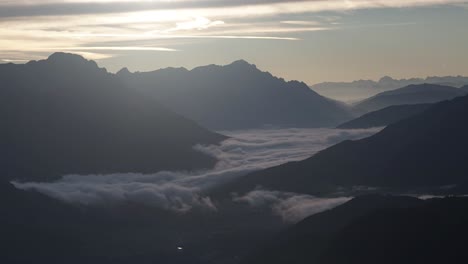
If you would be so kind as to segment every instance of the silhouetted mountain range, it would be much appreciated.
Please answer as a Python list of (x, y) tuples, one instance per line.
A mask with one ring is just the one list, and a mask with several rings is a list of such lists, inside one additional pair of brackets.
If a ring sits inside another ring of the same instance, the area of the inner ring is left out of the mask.
[(382, 92), (393, 90), (410, 85), (421, 84), (427, 83), (428, 84), (435, 84), (456, 87), (460, 87), (468, 84), (468, 77), (458, 76), (433, 77), (421, 78), (400, 79), (400, 80), (385, 76), (378, 81), (366, 80), (361, 80), (350, 82), (326, 82), (313, 85), (310, 87), (322, 95), (338, 100), (345, 101), (355, 101), (361, 99), (370, 97)]
[(7, 64), (0, 65), (0, 82), (3, 86), (0, 90), (0, 109), (2, 124), (0, 135), (1, 148), (0, 152), (1, 160), (0, 172), (3, 178), (38, 180), (57, 177), (66, 174), (94, 174), (116, 172), (153, 172), (165, 169), (193, 169), (210, 167), (216, 162), (213, 158), (192, 149), (195, 144), (212, 144), (220, 142), (226, 137), (208, 131), (189, 120), (161, 107), (153, 98), (146, 97), (123, 85), (118, 78), (97, 66), (95, 62), (86, 60), (80, 56), (55, 52), (47, 60), (33, 61), (23, 65)]
[(256, 66), (241, 60), (225, 66), (210, 65), (196, 68), (190, 71), (183, 68), (170, 68), (144, 73), (131, 73), (125, 69), (116, 74), (120, 79), (125, 81), (127, 85), (141, 91), (144, 95), (155, 98), (168, 108), (201, 124), (211, 129), (220, 130), (258, 128), (267, 126), (280, 127), (314, 127), (335, 126), (351, 118), (351, 114), (344, 104), (323, 97), (311, 90), (306, 84), (296, 81), (287, 82), (268, 73), (260, 71)]
[(396, 191), (409, 191), (438, 188), (443, 188), (454, 185), (465, 185), (468, 181), (466, 174), (468, 170), (468, 164), (465, 159), (466, 149), (468, 145), (468, 124), (465, 119), (468, 114), (468, 95), (436, 104), (420, 114), (400, 121), (390, 125), (380, 132), (371, 137), (356, 141), (345, 141), (320, 152), (307, 160), (289, 163), (250, 174), (237, 180), (226, 186), (223, 192), (244, 192), (252, 190), (258, 185), (268, 189), (305, 193), (317, 195), (352, 190), (356, 187), (365, 186)]
[(416, 104), (412, 105), (399, 105), (391, 106), (372, 112), (363, 115), (357, 118), (339, 125), (337, 128), (342, 129), (361, 129), (386, 126), (393, 123), (418, 114), (424, 111), (429, 108), (433, 104)]
[(408, 104), (415, 104), (434, 103), (450, 99), (467, 94), (464, 90), (448, 86), (429, 84), (422, 84), (420, 85), (411, 85), (398, 89), (381, 93), (360, 102), (354, 105), (355, 111), (360, 111), (367, 112), (379, 110), (389, 106)]
[(297, 224), (274, 239), (260, 250), (256, 251), (241, 263), (267, 263), (271, 264), (280, 263), (325, 263), (329, 264), (352, 263), (442, 263), (447, 262), (456, 263), (468, 256), (463, 246), (468, 230), (465, 223), (468, 219), (468, 198), (455, 198), (433, 199), (425, 201), (410, 197), (386, 196), (371, 195), (356, 198), (347, 203), (336, 208), (307, 218)]

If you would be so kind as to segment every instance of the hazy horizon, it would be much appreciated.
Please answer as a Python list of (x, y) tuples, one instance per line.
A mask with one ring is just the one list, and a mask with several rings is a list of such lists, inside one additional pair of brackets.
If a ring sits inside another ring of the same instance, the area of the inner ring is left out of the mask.
[(290, 80), (299, 80), (311, 85), (322, 82), (349, 81), (364, 79), (376, 80), (386, 75), (397, 79), (419, 77), (468, 75), (468, 55), (464, 50), (468, 42), (468, 14), (467, 1), (454, 0), (368, 1), (282, 1), (278, 0), (264, 1), (176, 1), (70, 0), (16, 1), (0, 0), (0, 31), (3, 37), (0, 41), (0, 62), (17, 62), (41, 59), (56, 51), (76, 53), (97, 61), (99, 65), (114, 73), (125, 66), (131, 71), (146, 71), (169, 67), (184, 67), (190, 69), (199, 66), (211, 64), (225, 65), (239, 59), (243, 59), (274, 75)]

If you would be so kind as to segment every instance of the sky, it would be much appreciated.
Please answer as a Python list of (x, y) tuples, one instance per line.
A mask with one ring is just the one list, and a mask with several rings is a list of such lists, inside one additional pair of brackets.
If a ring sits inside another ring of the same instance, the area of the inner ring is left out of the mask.
[(57, 51), (76, 53), (97, 61), (99, 65), (114, 73), (124, 66), (133, 71), (147, 71), (168, 67), (185, 67), (190, 69), (198, 66), (210, 64), (226, 64), (239, 59), (244, 59), (264, 70), (288, 80), (300, 80), (310, 84), (327, 81), (348, 81), (360, 79), (377, 79), (386, 75), (399, 78), (451, 75), (468, 75), (468, 1), (456, 0), (306, 0), (298, 1), (266, 0), (37, 0), (0, 0), (0, 63), (23, 63), (29, 60), (42, 59)]

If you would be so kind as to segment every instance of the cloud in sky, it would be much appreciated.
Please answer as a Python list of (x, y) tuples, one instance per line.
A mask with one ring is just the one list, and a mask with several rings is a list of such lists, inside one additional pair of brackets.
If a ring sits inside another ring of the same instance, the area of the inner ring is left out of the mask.
[[(220, 159), (214, 169), (205, 171), (193, 172), (160, 172), (152, 174), (124, 173), (119, 173), (107, 175), (67, 175), (57, 181), (49, 183), (14, 183), (17, 188), (28, 190), (36, 190), (47, 195), (72, 203), (91, 204), (106, 204), (125, 201), (139, 202), (178, 212), (184, 212), (194, 208), (201, 208), (209, 210), (216, 210), (215, 203), (209, 197), (205, 197), (200, 194), (202, 191), (253, 171), (281, 164), (289, 161), (302, 160), (327, 147), (346, 139), (355, 139), (365, 137), (376, 133), (379, 129), (361, 130), (307, 129), (282, 129), (278, 130), (253, 130), (232, 132), (228, 134), (233, 138), (226, 140), (219, 146), (195, 146), (198, 150)], [(304, 197), (294, 198), (290, 199), (278, 207), (279, 211), (284, 212), (285, 217), (296, 219), (302, 210), (309, 212), (313, 209), (307, 206), (302, 206), (289, 210), (295, 200), (301, 202)]]
[[(22, 1), (0, 0), (0, 57), (9, 60), (35, 59), (47, 55), (51, 50), (58, 51), (72, 49), (90, 55), (90, 60), (113, 56), (130, 51), (160, 52), (181, 49), (161, 45), (160, 40), (169, 39), (219, 39), (296, 40), (300, 39), (295, 34), (315, 31), (336, 29), (338, 24), (325, 19), (318, 21), (309, 21), (289, 19), (284, 20), (284, 16), (290, 16), (328, 11), (339, 12), (362, 9), (377, 8), (390, 8), (462, 3), (467, 1), (455, 0), (333, 0), (293, 1), (269, 0), (265, 1), (221, 0), (178, 0), (174, 1), (160, 0), (139, 0), (135, 1), (113, 0), (50, 0)], [(126, 40), (141, 41), (141, 44), (134, 45), (137, 49), (117, 45)], [(104, 42), (110, 47), (106, 49), (91, 49), (83, 47), (102, 47)], [(147, 45), (150, 39), (154, 43)]]

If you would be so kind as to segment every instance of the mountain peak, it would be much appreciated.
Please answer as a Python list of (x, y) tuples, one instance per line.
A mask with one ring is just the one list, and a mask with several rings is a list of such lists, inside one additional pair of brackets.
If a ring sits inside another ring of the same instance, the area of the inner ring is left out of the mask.
[(76, 67), (93, 69), (99, 69), (99, 67), (95, 61), (85, 59), (83, 56), (76, 54), (60, 52), (56, 52), (52, 54), (45, 60), (45, 61), (49, 63), (59, 65), (67, 68), (70, 67)]
[(379, 83), (386, 83), (395, 81), (396, 80), (389, 76), (385, 76), (381, 78), (380, 79), (378, 82)]
[(127, 67), (125, 67), (123, 68), (116, 73), (118, 75), (126, 75), (131, 74), (131, 73)]
[(252, 67), (256, 68), (256, 65), (255, 64), (251, 64), (245, 60), (241, 59), (239, 60), (237, 60), (231, 63), (230, 66), (243, 66)]
[(47, 61), (87, 61), (85, 58), (80, 55), (69, 53), (60, 52), (56, 52), (52, 54), (47, 58)]

